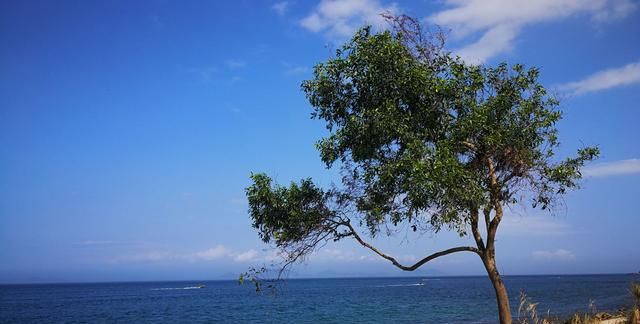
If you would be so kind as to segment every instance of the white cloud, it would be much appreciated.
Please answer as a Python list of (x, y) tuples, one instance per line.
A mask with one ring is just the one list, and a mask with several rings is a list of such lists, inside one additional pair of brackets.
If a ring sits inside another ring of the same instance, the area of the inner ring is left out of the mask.
[(640, 159), (629, 159), (623, 160), (596, 164), (591, 166), (585, 167), (582, 173), (585, 177), (603, 177), (620, 175), (631, 174), (636, 174), (640, 173)]
[(251, 249), (247, 251), (239, 254), (234, 257), (234, 261), (239, 262), (245, 262), (254, 260), (258, 256), (258, 252), (252, 249)]
[(159, 262), (174, 259), (175, 255), (167, 251), (146, 251), (146, 252), (130, 254), (122, 255), (117, 256), (108, 260), (108, 262), (113, 263), (138, 263), (155, 262)]
[(518, 33), (519, 27), (506, 24), (496, 26), (490, 29), (477, 41), (457, 51), (457, 54), (464, 60), (475, 63), (478, 63), (486, 61), (497, 53), (510, 51), (514, 45), (512, 44)]
[(519, 32), (524, 26), (537, 23), (556, 20), (579, 14), (589, 14), (594, 21), (601, 22), (625, 17), (638, 7), (632, 0), (539, 0), (535, 1), (513, 0), (446, 0), (445, 3), (450, 7), (427, 18), (433, 23), (452, 28), (453, 36), (460, 38), (478, 32), (484, 33), (479, 40), (459, 50), (458, 53), (464, 60), (475, 63), (481, 63), (496, 55), (510, 50)]
[(387, 6), (383, 5), (377, 0), (322, 0), (312, 13), (299, 22), (305, 28), (313, 32), (324, 32), (330, 37), (347, 37), (353, 34), (355, 30), (365, 24), (370, 24), (375, 27), (382, 27), (385, 23), (384, 19), (380, 14), (387, 12), (394, 13), (398, 13), (398, 6), (394, 3)]
[(269, 261), (272, 256), (268, 255), (260, 257), (260, 253), (253, 249), (250, 249), (242, 252), (232, 249), (220, 244), (207, 249), (192, 252), (186, 251), (181, 252), (172, 250), (144, 250), (139, 252), (120, 255), (110, 259), (109, 262), (114, 263), (134, 263), (157, 262), (205, 262), (218, 260), (240, 262), (256, 261), (262, 259)]
[(229, 256), (230, 252), (227, 248), (222, 245), (218, 245), (212, 248), (194, 253), (194, 256), (199, 259), (206, 260), (213, 260), (218, 259), (222, 257)]
[(218, 70), (215, 66), (204, 66), (206, 67), (187, 68), (183, 70), (187, 73), (194, 75), (198, 77), (202, 82), (206, 83), (210, 82)]
[(230, 69), (236, 69), (243, 68), (246, 66), (246, 62), (244, 61), (232, 59), (230, 59), (225, 61), (225, 65)]
[[(344, 262), (361, 261), (376, 261), (380, 258), (372, 253), (370, 254), (367, 253), (363, 254), (357, 253), (353, 250), (346, 250), (335, 248), (324, 247), (320, 249), (312, 254), (311, 259), (315, 260), (330, 261), (340, 261)], [(362, 250), (359, 252), (369, 252), (366, 250)]]
[(499, 235), (516, 236), (520, 237), (525, 236), (557, 236), (564, 235), (573, 232), (568, 224), (557, 219), (551, 216), (521, 216), (510, 214), (503, 219), (500, 225)]
[(611, 88), (621, 86), (629, 85), (640, 82), (640, 61), (617, 68), (612, 68), (595, 73), (585, 79), (560, 86), (561, 89), (573, 95), (579, 95)]
[(594, 14), (592, 18), (596, 21), (602, 22), (616, 19), (623, 18), (638, 8), (638, 4), (630, 0), (618, 0), (616, 1), (612, 1), (611, 5), (607, 10), (603, 10), (598, 12)]
[(285, 258), (279, 251), (275, 250), (270, 250), (269, 252), (264, 255), (264, 261), (267, 262), (273, 263), (277, 261), (283, 261)]
[(357, 257), (357, 260), (360, 261), (375, 261), (384, 260), (380, 257), (372, 254), (370, 255), (361, 255)]
[(287, 70), (285, 72), (286, 75), (296, 75), (308, 73), (310, 70), (310, 68), (303, 66), (294, 66), (287, 68)]
[(234, 76), (232, 77), (228, 80), (228, 84), (230, 84), (232, 85), (242, 81), (243, 79), (243, 77), (238, 76)]
[(279, 16), (284, 16), (291, 5), (292, 3), (288, 1), (282, 1), (276, 3), (271, 6), (271, 9), (275, 11)]
[[(311, 255), (310, 259), (317, 261), (332, 262), (336, 261), (343, 262), (364, 262), (387, 263), (388, 261), (371, 251), (360, 246), (358, 246), (354, 249), (346, 249), (324, 247), (315, 252)], [(391, 253), (399, 262), (406, 263), (415, 263), (418, 259), (418, 257), (412, 254), (404, 254), (398, 255)]]
[(117, 242), (111, 241), (103, 241), (91, 240), (87, 240), (85, 241), (74, 243), (74, 245), (91, 247), (104, 246), (108, 246), (117, 244)]
[(334, 248), (325, 248), (327, 247), (321, 249), (314, 253), (314, 259), (333, 260), (337, 260), (348, 261), (357, 260), (361, 258), (352, 251), (345, 250)]
[(187, 254), (184, 258), (189, 260), (196, 261), (200, 260), (205, 261), (215, 260), (220, 259), (231, 259), (236, 262), (241, 262), (254, 261), (258, 258), (259, 254), (256, 250), (252, 249), (247, 250), (243, 252), (235, 251), (224, 246), (220, 244), (212, 248), (194, 253), (191, 255)]
[(309, 67), (301, 65), (294, 64), (287, 61), (282, 61), (280, 62), (284, 69), (284, 74), (287, 75), (296, 75), (305, 74), (311, 71)]
[(532, 254), (533, 259), (537, 260), (546, 261), (571, 261), (577, 259), (574, 253), (568, 250), (562, 249), (558, 249), (555, 251), (542, 251), (544, 250), (537, 251), (533, 251)]
[(325, 254), (326, 254), (330, 256), (337, 257), (346, 255), (350, 255), (351, 253), (338, 249), (325, 248), (325, 249), (320, 250)]

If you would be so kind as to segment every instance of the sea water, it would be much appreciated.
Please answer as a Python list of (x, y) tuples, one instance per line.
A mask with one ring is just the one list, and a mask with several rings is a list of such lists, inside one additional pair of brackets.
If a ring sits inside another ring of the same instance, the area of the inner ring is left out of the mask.
[[(497, 311), (493, 289), (487, 277), (404, 277), (396, 278), (290, 279), (279, 285), (275, 294), (267, 292), (258, 295), (251, 284), (240, 285), (237, 281), (141, 282), (115, 283), (0, 285), (0, 323), (178, 323), (208, 322), (227, 323), (496, 323)], [(640, 275), (577, 275), (573, 276), (506, 276), (504, 280), (509, 290), (514, 317), (517, 313), (519, 291), (524, 291), (538, 306), (539, 313), (563, 316), (578, 312), (590, 312), (590, 305), (597, 310), (612, 310), (632, 304), (629, 288), (632, 281), (640, 281)], [(201, 283), (207, 287), (198, 288)]]

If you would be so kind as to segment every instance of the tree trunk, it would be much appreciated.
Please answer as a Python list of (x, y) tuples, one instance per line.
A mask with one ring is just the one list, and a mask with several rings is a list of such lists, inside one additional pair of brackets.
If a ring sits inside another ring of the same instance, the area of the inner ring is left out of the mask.
[(501, 278), (496, 266), (495, 261), (495, 257), (491, 256), (487, 256), (482, 259), (495, 291), (498, 308), (499, 318), (501, 324), (512, 324), (512, 318), (508, 295), (506, 288)]

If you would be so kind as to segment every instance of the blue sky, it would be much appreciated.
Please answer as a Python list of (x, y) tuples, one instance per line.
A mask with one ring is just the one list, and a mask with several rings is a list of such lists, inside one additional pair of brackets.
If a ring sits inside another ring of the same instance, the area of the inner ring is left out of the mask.
[[(310, 77), (313, 65), (329, 58), (336, 47), (365, 22), (384, 29), (379, 12), (407, 13), (448, 30), (448, 49), (474, 63), (494, 64), (503, 61), (541, 67), (541, 81), (560, 96), (565, 118), (559, 125), (562, 157), (584, 144), (599, 144), (603, 156), (586, 170), (582, 190), (566, 195), (565, 207), (552, 214), (535, 210), (510, 210), (498, 234), (498, 261), (502, 274), (599, 273), (640, 271), (640, 255), (637, 251), (640, 218), (637, 203), (640, 192), (640, 4), (629, 0), (536, 1), (517, 3), (505, 0), (398, 2), (369, 0), (321, 1), (157, 1), (10, 1), (0, 6), (0, 282), (98, 281), (232, 278), (248, 267), (271, 261), (275, 256), (250, 227), (244, 192), (251, 171), (267, 172), (283, 184), (309, 175), (325, 186), (336, 180), (334, 170), (325, 170), (312, 143), (326, 134), (321, 122), (309, 119), (311, 109), (299, 87), (302, 80)], [(400, 275), (399, 271), (352, 242), (330, 244), (293, 270), (297, 276)], [(448, 233), (417, 236), (400, 229), (398, 236), (374, 240), (378, 246), (408, 263), (431, 252), (469, 241)], [(477, 256), (450, 255), (420, 269), (419, 275), (483, 275), (483, 270)]]

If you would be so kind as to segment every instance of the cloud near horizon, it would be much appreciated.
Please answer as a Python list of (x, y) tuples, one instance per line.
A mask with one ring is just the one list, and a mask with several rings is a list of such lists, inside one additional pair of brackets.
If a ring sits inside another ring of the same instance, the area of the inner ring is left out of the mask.
[(532, 252), (532, 257), (534, 260), (547, 261), (572, 261), (576, 259), (575, 254), (571, 251), (564, 249), (558, 249), (554, 251), (548, 251), (540, 250)]
[(573, 229), (566, 223), (557, 218), (550, 215), (528, 215), (522, 216), (515, 214), (508, 214), (501, 223), (500, 234), (506, 236), (515, 236), (519, 237), (528, 236), (561, 236), (569, 234), (573, 232)]
[(251, 249), (236, 255), (234, 258), (234, 261), (239, 262), (245, 262), (254, 260), (258, 257), (258, 253), (255, 249)]
[(179, 261), (180, 262), (203, 262), (219, 260), (231, 261), (241, 263), (253, 261), (257, 261), (261, 259), (268, 260), (275, 260), (271, 255), (261, 256), (256, 250), (252, 249), (244, 251), (240, 251), (229, 248), (221, 244), (215, 246), (207, 249), (191, 252), (178, 252), (170, 250), (151, 250), (135, 253), (131, 253), (117, 256), (109, 260), (110, 263), (138, 263)]
[(478, 40), (455, 51), (459, 55), (466, 61), (473, 63), (482, 63), (499, 54), (507, 52), (513, 49), (515, 40), (522, 29), (528, 25), (557, 20), (580, 14), (590, 15), (593, 21), (599, 23), (626, 17), (639, 6), (631, 0), (550, 0), (528, 1), (498, 0), (445, 0), (445, 4), (450, 8), (436, 13), (428, 17), (429, 22), (451, 28), (454, 38), (463, 38), (476, 33), (482, 34)]
[(101, 246), (108, 246), (113, 245), (118, 243), (114, 241), (110, 241), (90, 240), (86, 240), (79, 242), (73, 243), (73, 245), (78, 246), (92, 247)]
[[(389, 261), (384, 259), (367, 249), (358, 246), (356, 249), (346, 249), (335, 247), (328, 247), (322, 248), (316, 251), (309, 256), (309, 261), (336, 262), (344, 263), (355, 262), (380, 263), (385, 264), (389, 263)], [(412, 254), (403, 254), (393, 255), (400, 262), (410, 264), (415, 263), (418, 259), (418, 257)]]
[(625, 86), (633, 84), (640, 83), (640, 60), (617, 68), (612, 68), (597, 72), (581, 80), (565, 84), (560, 86), (560, 89), (574, 96), (582, 95), (592, 92), (600, 91), (616, 87)]

